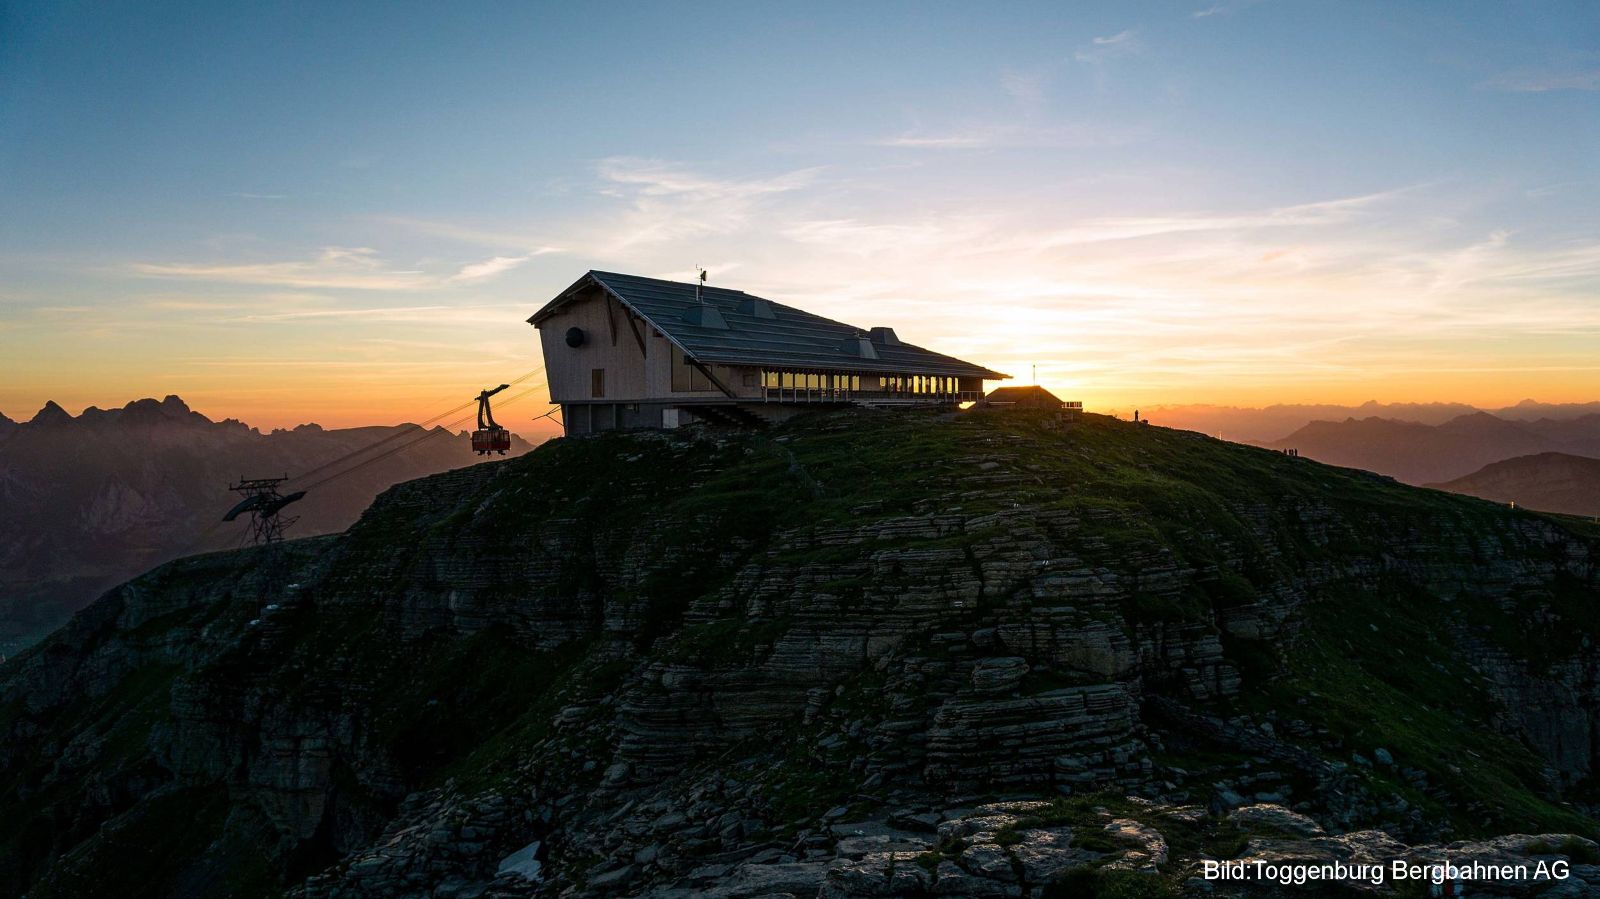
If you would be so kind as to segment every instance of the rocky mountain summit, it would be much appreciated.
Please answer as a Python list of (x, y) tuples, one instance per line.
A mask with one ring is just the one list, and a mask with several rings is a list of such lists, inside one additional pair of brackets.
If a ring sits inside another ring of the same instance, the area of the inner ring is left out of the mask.
[(1596, 878), (1594, 771), (1600, 751), (1598, 530), (1581, 521), (1530, 513), (1201, 436), (1092, 416), (1069, 426), (1023, 413), (936, 415), (854, 412), (808, 417), (767, 433), (629, 432), (555, 441), (521, 458), (453, 471), (390, 488), (345, 534), (174, 561), (111, 592), (0, 671), (0, 892), (32, 896), (583, 897), (1274, 895), (1279, 883), (1204, 880), (1205, 860), (1558, 859), (1572, 866), (1568, 880), (1503, 879), (1483, 886), (1500, 895), (1584, 895)]

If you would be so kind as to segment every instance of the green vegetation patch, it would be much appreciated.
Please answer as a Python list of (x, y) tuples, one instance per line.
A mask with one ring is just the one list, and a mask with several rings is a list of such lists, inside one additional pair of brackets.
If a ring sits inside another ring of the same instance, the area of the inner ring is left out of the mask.
[(1543, 760), (1518, 740), (1494, 728), (1497, 712), (1477, 673), (1466, 664), (1448, 633), (1447, 623), (1463, 602), (1443, 603), (1421, 591), (1395, 583), (1382, 596), (1356, 589), (1313, 602), (1308, 608), (1306, 626), (1298, 641), (1282, 653), (1284, 673), (1279, 679), (1257, 682), (1248, 701), (1259, 709), (1284, 709), (1343, 740), (1346, 753), (1359, 752), (1370, 760), (1376, 748), (1386, 748), (1401, 766), (1420, 769), (1452, 798), (1443, 802), (1405, 782), (1395, 770), (1378, 765), (1364, 771), (1379, 795), (1396, 794), (1423, 808), (1432, 820), (1449, 820), (1459, 838), (1532, 830), (1596, 833), (1596, 823), (1547, 799)]

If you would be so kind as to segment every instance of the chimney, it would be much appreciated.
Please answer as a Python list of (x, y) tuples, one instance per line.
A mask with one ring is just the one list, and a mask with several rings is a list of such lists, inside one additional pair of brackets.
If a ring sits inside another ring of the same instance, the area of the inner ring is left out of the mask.
[(894, 329), (890, 327), (879, 326), (871, 328), (870, 333), (870, 339), (872, 343), (887, 346), (897, 346), (901, 343), (895, 333)]

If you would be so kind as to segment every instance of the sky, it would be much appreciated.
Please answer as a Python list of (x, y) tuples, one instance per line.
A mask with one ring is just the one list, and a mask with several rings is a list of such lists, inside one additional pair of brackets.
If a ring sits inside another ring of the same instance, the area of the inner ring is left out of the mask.
[[(1600, 399), (1600, 12), (1596, 3), (1175, 2), (1171, 3), (145, 3), (0, 0), (0, 412), (24, 420), (50, 398), (72, 411), (176, 392), (201, 411), (266, 427), (389, 423), (425, 419), (540, 365), (531, 313), (590, 268), (688, 280), (703, 265), (713, 284), (757, 293), (986, 365), (1102, 409), (1182, 403), (1462, 401), (1487, 406)], [(498, 416), (512, 428), (547, 409), (539, 392)]]

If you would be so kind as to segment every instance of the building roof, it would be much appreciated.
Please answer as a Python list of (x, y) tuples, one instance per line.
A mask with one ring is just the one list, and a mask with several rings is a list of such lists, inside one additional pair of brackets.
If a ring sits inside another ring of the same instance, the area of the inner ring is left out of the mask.
[(696, 300), (695, 284), (591, 270), (527, 320), (535, 326), (594, 285), (649, 322), (687, 355), (704, 364), (753, 365), (785, 369), (872, 372), (963, 377), (996, 380), (1010, 377), (978, 365), (898, 341), (888, 329), (863, 329), (739, 291), (707, 286), (702, 289), (703, 304)]
[(987, 405), (1036, 405), (1058, 407), (1063, 404), (1061, 400), (1041, 386), (1035, 385), (997, 387), (986, 395), (980, 403)]

